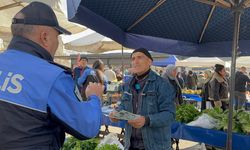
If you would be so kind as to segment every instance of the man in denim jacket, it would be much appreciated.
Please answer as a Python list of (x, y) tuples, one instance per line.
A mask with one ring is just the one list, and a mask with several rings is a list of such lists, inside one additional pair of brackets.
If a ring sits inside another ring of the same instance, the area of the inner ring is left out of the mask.
[[(175, 106), (174, 102), (175, 92), (173, 88), (170, 84), (168, 80), (162, 78), (150, 69), (153, 60), (150, 54), (146, 49), (141, 48), (135, 50), (131, 55), (132, 67), (130, 71), (134, 73), (133, 77), (129, 83), (125, 84), (124, 91), (119, 108), (121, 110), (125, 110), (141, 116), (136, 119), (132, 120), (128, 120), (125, 127), (125, 150), (171, 150), (171, 124), (173, 123), (175, 116)], [(120, 120), (114, 118), (113, 115), (117, 112), (111, 112), (110, 117), (111, 121), (115, 122)]]

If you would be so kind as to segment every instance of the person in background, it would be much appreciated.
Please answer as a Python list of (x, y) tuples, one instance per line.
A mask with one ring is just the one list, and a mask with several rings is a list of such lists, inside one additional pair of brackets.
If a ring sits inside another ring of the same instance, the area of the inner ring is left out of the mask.
[[(247, 94), (250, 95), (250, 84), (247, 84)], [(250, 79), (250, 73), (249, 71), (248, 76)]]
[(226, 75), (226, 71), (224, 65), (218, 64), (216, 64), (215, 67), (214, 73), (211, 80), (210, 79), (209, 86), (209, 100), (211, 100), (214, 102), (214, 106), (222, 108), (224, 110), (226, 110), (228, 107), (228, 87), (229, 89), (228, 83), (225, 77)]
[(187, 80), (187, 89), (195, 90), (196, 88), (196, 78), (192, 71), (190, 71), (192, 70), (188, 71)]
[[(137, 114), (141, 116), (133, 120), (128, 120), (125, 126), (125, 150), (171, 150), (171, 125), (174, 121), (175, 115), (175, 106), (174, 101), (175, 95), (175, 91), (172, 86), (167, 79), (164, 79), (156, 74), (155, 72), (150, 69), (153, 59), (148, 51), (144, 48), (140, 48), (133, 51), (131, 55), (132, 68), (130, 70), (133, 74), (133, 76), (129, 83), (124, 85), (124, 91), (121, 99), (121, 103), (119, 106), (119, 110), (125, 110), (135, 114)], [(116, 112), (115, 111), (110, 114), (111, 121), (115, 122), (120, 121), (113, 117)]]
[(60, 150), (63, 145), (65, 138), (65, 132), (66, 132), (81, 140), (85, 140), (94, 137), (99, 133), (102, 115), (100, 104), (100, 96), (103, 91), (103, 87), (99, 84), (90, 84), (86, 90), (88, 101), (84, 102), (75, 86), (72, 74), (71, 69), (58, 64), (54, 62), (54, 56), (58, 47), (58, 38), (59, 34), (69, 34), (71, 33), (59, 26), (56, 16), (51, 7), (41, 2), (32, 2), (19, 11), (14, 17), (11, 26), (11, 30), (13, 37), (6, 51), (0, 54), (0, 84), (1, 88), (0, 93), (0, 146), (2, 150)]
[(100, 84), (104, 85), (105, 89), (104, 87), (104, 91), (106, 91), (108, 81), (106, 77), (105, 78), (104, 70), (105, 66), (102, 60), (99, 59), (97, 60), (93, 63), (93, 69), (95, 70), (97, 79), (98, 80), (97, 83), (102, 83)]
[(199, 73), (197, 77), (197, 90), (201, 90), (204, 84), (205, 80), (204, 73), (203, 72), (199, 72)]
[(168, 79), (174, 88), (176, 92), (175, 101), (175, 102), (177, 106), (182, 104), (183, 102), (181, 87), (179, 83), (179, 82), (176, 77), (177, 77), (177, 67), (174, 65), (171, 64), (166, 67), (166, 71), (163, 75), (163, 78)]
[(182, 73), (180, 72), (178, 72), (176, 77), (180, 85), (181, 89), (184, 89), (185, 87), (185, 82), (182, 76)]
[(119, 70), (121, 69), (116, 69), (115, 74), (116, 72), (117, 81), (122, 81), (123, 80), (123, 76), (121, 71)]
[[(88, 59), (87, 57), (81, 57), (79, 63), (79, 65), (73, 69), (73, 78), (74, 80), (76, 85), (77, 85), (78, 79), (83, 73), (88, 67), (89, 69), (88, 65), (87, 67)], [(78, 87), (80, 91), (80, 86), (78, 86)]]
[(184, 82), (184, 87), (187, 87), (187, 74), (189, 74), (185, 71), (184, 70), (181, 74), (183, 78)]
[(81, 94), (83, 98), (83, 99), (87, 97), (86, 96), (85, 91), (87, 87), (90, 82), (95, 83), (101, 83), (99, 84), (104, 85), (104, 93), (106, 92), (107, 86), (107, 82), (106, 78), (104, 74), (104, 64), (102, 60), (98, 59), (93, 63), (92, 68), (87, 68), (84, 72), (80, 78), (79, 76), (78, 82), (78, 86), (82, 87), (81, 88)]
[(109, 69), (105, 70), (104, 73), (106, 77), (107, 81), (112, 82), (117, 81), (116, 73), (113, 71), (113, 67), (110, 65), (109, 64)]
[(246, 85), (250, 84), (250, 80), (248, 76), (247, 75), (246, 71), (246, 67), (242, 66), (239, 71), (236, 72), (235, 79), (235, 109), (238, 110), (236, 109), (241, 109), (247, 100), (246, 97)]
[(210, 101), (209, 98), (209, 83), (212, 77), (212, 73), (211, 70), (205, 70), (204, 72), (204, 76), (205, 80), (202, 88), (201, 97), (202, 97), (201, 110), (207, 109), (206, 108), (206, 102), (209, 101), (211, 102), (212, 107), (214, 107), (214, 105), (213, 101)]
[(159, 71), (159, 75), (162, 76), (163, 74), (163, 70), (162, 69)]

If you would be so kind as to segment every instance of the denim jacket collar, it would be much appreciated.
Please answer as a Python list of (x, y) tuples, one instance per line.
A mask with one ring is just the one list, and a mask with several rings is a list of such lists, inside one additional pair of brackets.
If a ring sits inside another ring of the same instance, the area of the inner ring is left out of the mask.
[(149, 73), (148, 81), (152, 81), (156, 80), (156, 78), (157, 74), (155, 72), (151, 70)]

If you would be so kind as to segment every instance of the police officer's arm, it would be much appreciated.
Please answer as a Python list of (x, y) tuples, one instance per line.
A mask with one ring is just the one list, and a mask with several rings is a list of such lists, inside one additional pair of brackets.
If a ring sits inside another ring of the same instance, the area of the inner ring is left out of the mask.
[(74, 136), (79, 139), (86, 139), (91, 138), (97, 135), (99, 131), (101, 124), (101, 117), (102, 115), (100, 105), (100, 100), (98, 96), (93, 95), (89, 97), (88, 101), (83, 102), (79, 100), (75, 94), (74, 89), (74, 83), (70, 75), (65, 73), (61, 73), (51, 89), (49, 96), (48, 109), (51, 114), (52, 119), (58, 122), (64, 127), (66, 132)]
[(83, 83), (84, 83), (88, 76), (89, 74), (90, 76), (91, 69), (89, 69), (87, 68), (79, 78), (78, 81), (78, 85), (82, 87)]
[(169, 126), (173, 123), (175, 116), (175, 105), (174, 101), (175, 97), (175, 91), (173, 87), (167, 79), (162, 81), (157, 90), (158, 95), (157, 97), (158, 109), (158, 113), (152, 114), (151, 114), (148, 116), (150, 120), (149, 126), (152, 127), (163, 127), (167, 125), (169, 125)]

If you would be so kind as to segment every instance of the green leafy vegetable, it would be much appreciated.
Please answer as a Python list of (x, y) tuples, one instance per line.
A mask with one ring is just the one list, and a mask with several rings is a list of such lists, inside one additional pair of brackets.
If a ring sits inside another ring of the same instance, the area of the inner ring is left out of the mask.
[(77, 139), (73, 137), (69, 137), (69, 139), (68, 137), (65, 143), (64, 142), (63, 149), (61, 150), (95, 150), (95, 149), (97, 146), (99, 142), (99, 140), (95, 138), (94, 139), (86, 140), (82, 141)]
[(187, 105), (183, 105), (177, 106), (176, 116), (176, 120), (183, 123), (188, 123), (192, 121), (198, 116), (200, 115), (200, 112), (194, 107), (196, 106), (189, 104), (185, 104)]

